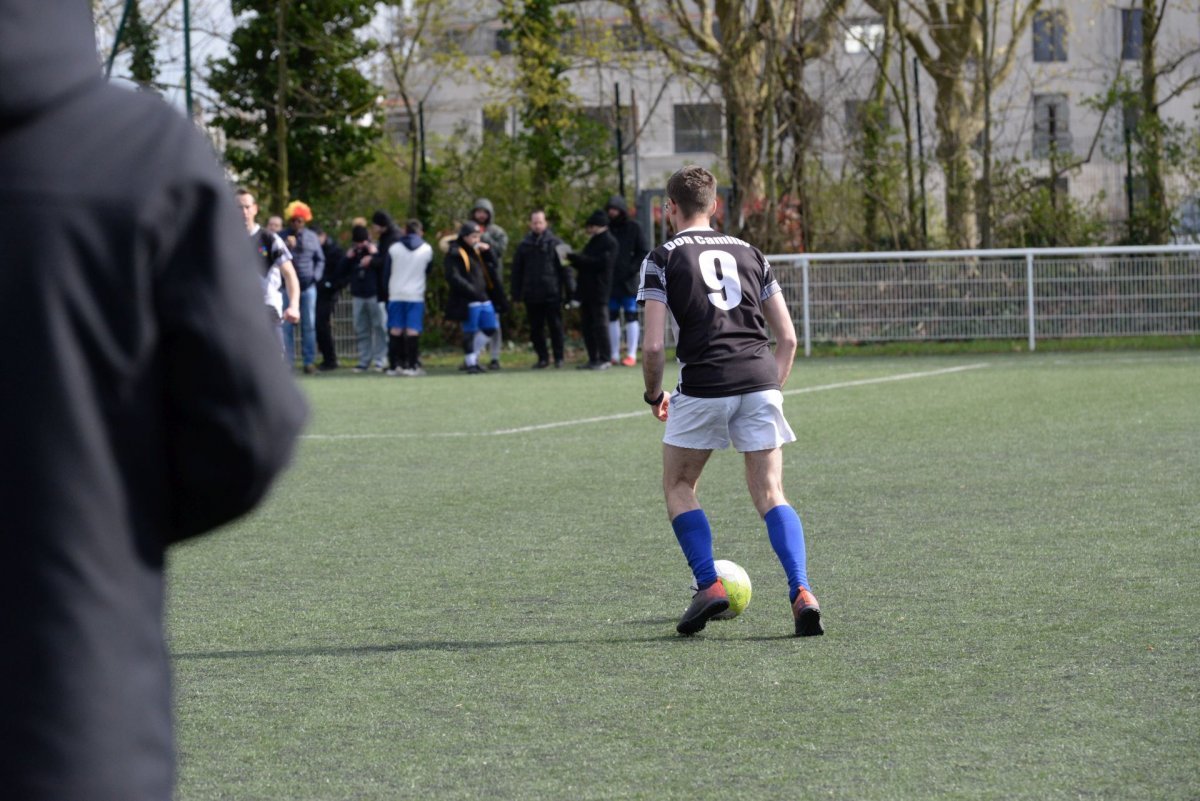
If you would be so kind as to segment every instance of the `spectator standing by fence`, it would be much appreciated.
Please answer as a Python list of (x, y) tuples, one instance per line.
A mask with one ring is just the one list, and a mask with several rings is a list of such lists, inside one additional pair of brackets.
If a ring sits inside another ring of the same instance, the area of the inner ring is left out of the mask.
[(446, 312), (447, 319), (462, 321), (465, 373), (478, 374), (486, 372), (478, 363), (479, 350), (496, 329), (496, 313), (487, 292), (488, 270), (483, 259), (491, 252), (480, 248), (480, 229), (477, 223), (468, 220), (460, 227), (457, 238), (449, 243), (444, 262), (446, 278), (450, 288)]
[[(536, 369), (547, 368), (552, 354), (555, 368), (561, 367), (564, 359), (564, 334), (562, 316), (562, 305), (575, 294), (574, 275), (564, 266), (560, 252), (566, 248), (561, 240), (549, 230), (544, 210), (538, 209), (530, 213), (528, 233), (517, 247), (512, 266), (512, 299), (525, 304), (530, 326), (532, 343), (537, 355)], [(551, 349), (547, 350), (546, 337), (548, 329)]]
[[(301, 314), (300, 327), (302, 368), (305, 374), (316, 373), (316, 317), (317, 283), (322, 279), (325, 265), (324, 256), (317, 235), (306, 226), (312, 221), (312, 210), (303, 202), (296, 200), (287, 205), (284, 216), (288, 219), (289, 229), (286, 239), (300, 284), (300, 310)], [(284, 339), (289, 348), (294, 348), (294, 324), (284, 322)]]
[(353, 372), (360, 373), (373, 369), (380, 371), (384, 370), (387, 348), (386, 332), (381, 306), (378, 301), (379, 289), (376, 268), (382, 263), (377, 259), (378, 247), (370, 241), (368, 228), (357, 224), (352, 230), (352, 244), (343, 261), (343, 269), (350, 277), (349, 282), (352, 299), (353, 315), (358, 351), (358, 362)]
[[(609, 231), (618, 243), (609, 306), (609, 334), (612, 364), (621, 364), (632, 367), (636, 365), (640, 328), (636, 298), (640, 279), (641, 265), (649, 249), (648, 240), (638, 221), (629, 216), (629, 211), (623, 196), (613, 194), (605, 208), (609, 219)], [(621, 358), (622, 315), (624, 319), (626, 356)]]
[(423, 225), (414, 219), (407, 222), (404, 236), (391, 246), (389, 254), (391, 268), (388, 288), (389, 376), (412, 376), (423, 375), (425, 371), (419, 367), (419, 342), (423, 327), (427, 277), (433, 265), (433, 249), (423, 238)]
[(338, 296), (347, 283), (341, 271), (345, 252), (328, 232), (314, 225), (311, 229), (317, 233), (324, 258), (325, 267), (323, 276), (317, 284), (316, 319), (316, 336), (318, 349), (322, 356), (322, 360), (318, 367), (319, 371), (330, 371), (338, 368), (338, 357), (332, 327), (332, 321), (336, 308)]
[(619, 245), (608, 231), (609, 219), (603, 211), (597, 210), (588, 218), (585, 227), (589, 240), (581, 252), (568, 254), (568, 261), (577, 271), (577, 297), (580, 303), (582, 333), (589, 360), (580, 368), (596, 370), (604, 370), (610, 367), (610, 349), (607, 313), (614, 264)]

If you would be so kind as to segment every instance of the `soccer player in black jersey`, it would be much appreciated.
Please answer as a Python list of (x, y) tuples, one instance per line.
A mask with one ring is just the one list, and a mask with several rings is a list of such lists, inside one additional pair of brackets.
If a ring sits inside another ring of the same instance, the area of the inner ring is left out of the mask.
[[(800, 518), (783, 493), (781, 445), (796, 439), (782, 412), (782, 388), (790, 373), (798, 342), (788, 310), (767, 260), (758, 249), (740, 239), (719, 234), (708, 225), (716, 206), (716, 181), (710, 172), (698, 166), (686, 166), (668, 180), (665, 213), (677, 234), (646, 256), (637, 298), (644, 308), (645, 328), (643, 347), (644, 397), (657, 419), (666, 423), (663, 451), (663, 483), (669, 519), (699, 588), (677, 626), (678, 633), (689, 636), (703, 629), (709, 619), (728, 608), (728, 596), (715, 570), (710, 525), (696, 497), (696, 485), (713, 450), (733, 444), (744, 456), (747, 485), (755, 507), (764, 520), (769, 539), (787, 575), (796, 636), (823, 635), (819, 605), (808, 587), (804, 536)], [(676, 356), (681, 364), (679, 383), (674, 393), (662, 389), (665, 360), (665, 331), (669, 313), (678, 324)], [(772, 354), (767, 331), (768, 324), (777, 341)]]

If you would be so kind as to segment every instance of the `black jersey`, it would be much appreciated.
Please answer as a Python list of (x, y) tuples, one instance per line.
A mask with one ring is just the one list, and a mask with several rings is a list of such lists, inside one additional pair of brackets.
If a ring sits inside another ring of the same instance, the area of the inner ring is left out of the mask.
[(755, 247), (740, 239), (705, 229), (688, 229), (651, 251), (644, 261), (637, 299), (641, 305), (648, 300), (665, 303), (679, 326), (676, 354), (681, 364), (679, 390), (693, 397), (721, 397), (779, 388), (777, 367), (770, 349), (762, 303), (781, 290), (764, 255)]

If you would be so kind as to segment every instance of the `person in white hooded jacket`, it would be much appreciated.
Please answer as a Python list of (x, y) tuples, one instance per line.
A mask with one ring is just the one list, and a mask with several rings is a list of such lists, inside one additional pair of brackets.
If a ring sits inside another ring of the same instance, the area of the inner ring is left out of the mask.
[(423, 328), (427, 276), (433, 267), (433, 249), (423, 238), (423, 225), (413, 218), (406, 223), (405, 234), (388, 248), (390, 267), (387, 310), (389, 339), (389, 376), (416, 376), (425, 374), (419, 364), (419, 341)]

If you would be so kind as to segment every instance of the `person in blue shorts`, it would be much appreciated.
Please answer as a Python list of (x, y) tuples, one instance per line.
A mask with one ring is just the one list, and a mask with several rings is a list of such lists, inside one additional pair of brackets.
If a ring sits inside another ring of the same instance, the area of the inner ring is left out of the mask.
[(419, 365), (419, 339), (422, 331), (425, 306), (426, 280), (433, 264), (433, 249), (423, 238), (423, 226), (417, 219), (407, 221), (405, 234), (389, 247), (390, 268), (387, 309), (389, 337), (389, 376), (418, 376), (426, 373)]
[[(665, 213), (677, 234), (647, 255), (637, 296), (644, 309), (646, 328), (643, 346), (644, 397), (658, 420), (667, 423), (663, 443), (663, 485), (669, 520), (699, 587), (676, 627), (685, 636), (701, 631), (709, 620), (729, 608), (728, 595), (714, 567), (712, 530), (695, 490), (712, 451), (733, 445), (744, 456), (747, 487), (788, 580), (795, 636), (823, 635), (820, 607), (809, 588), (804, 533), (799, 516), (783, 494), (781, 446), (796, 439), (782, 412), (782, 388), (789, 376), (797, 347), (795, 330), (780, 288), (765, 257), (757, 248), (738, 238), (719, 234), (709, 224), (716, 206), (716, 181), (710, 172), (695, 165), (678, 170), (668, 181)], [(682, 366), (674, 393), (663, 390), (666, 326), (669, 315), (679, 322), (676, 355)], [(767, 326), (777, 339), (772, 353)]]
[(489, 271), (483, 260), (491, 250), (482, 251), (478, 248), (481, 233), (479, 224), (467, 220), (459, 229), (458, 237), (449, 244), (445, 258), (445, 272), (450, 291), (446, 312), (447, 319), (462, 321), (464, 361), (467, 374), (481, 374), (487, 371), (478, 364), (478, 352), (495, 332), (497, 325), (496, 312), (488, 294)]
[[(611, 363), (631, 367), (636, 366), (640, 332), (637, 300), (636, 295), (639, 287), (641, 266), (649, 248), (646, 236), (639, 222), (629, 215), (629, 209), (622, 195), (613, 195), (606, 206), (605, 211), (609, 219), (608, 226), (610, 234), (617, 240), (618, 246), (610, 289), (608, 330), (611, 349)], [(626, 356), (621, 358), (622, 316), (626, 347)]]

